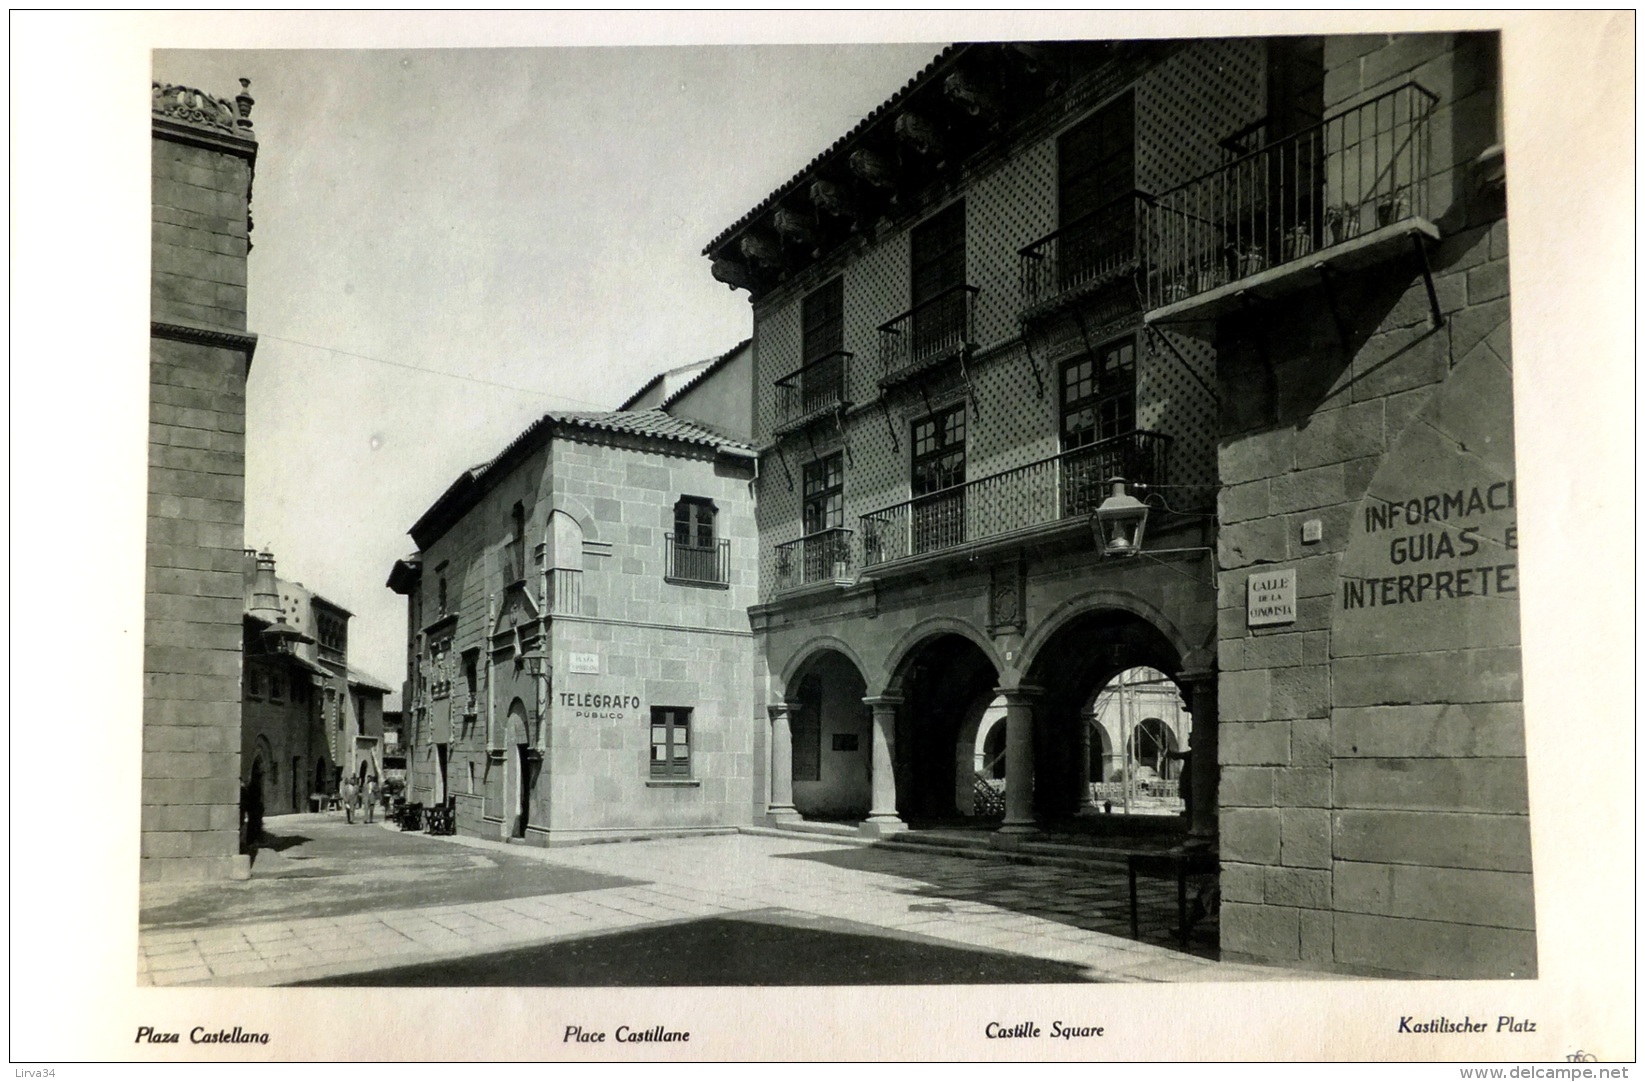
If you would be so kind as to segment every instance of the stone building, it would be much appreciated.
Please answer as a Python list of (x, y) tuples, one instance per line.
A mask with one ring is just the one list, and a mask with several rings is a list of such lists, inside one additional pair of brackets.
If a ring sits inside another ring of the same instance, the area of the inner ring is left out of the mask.
[[(1223, 951), (1228, 956), (1440, 977), (1529, 977), (1537, 972), (1520, 665), (1508, 259), (1496, 34), (1324, 38), (1309, 101), (1327, 120), (1223, 171), (1224, 184), (1299, 153), (1322, 168), (1306, 191), (1281, 185), (1252, 202), (1304, 201), (1323, 216), (1315, 252), (1285, 263), (1270, 237), (1245, 275), (1179, 299), (1166, 294), (1147, 316), (1158, 325), (1192, 326), (1217, 349), (1220, 410), (1219, 662), (1221, 693)], [(1180, 191), (1172, 207), (1194, 206), (1215, 177)], [(1189, 231), (1184, 259), (1202, 258), (1206, 239)]]
[(250, 118), (253, 100), (244, 89), (232, 102), (186, 87), (152, 84), (152, 231), (148, 518), (146, 555), (140, 877), (145, 881), (249, 876), (249, 860), (239, 852), (239, 826), (245, 386), (256, 338), (246, 330), (246, 280), (252, 175), (258, 149)]
[(1188, 711), (1193, 843), (1220, 845), (1223, 955), (1368, 973), (1524, 977), (1535, 970), (1518, 653), (1506, 255), (1495, 34), (956, 45), (706, 247), (716, 277), (752, 299), (760, 575), (753, 621), (771, 710), (770, 822), (847, 815), (872, 835), (975, 812), (977, 729), (993, 710), (1006, 714), (1004, 833), (1030, 832), (1079, 811), (1089, 792), (1096, 705), (1119, 672), (1146, 666), (1172, 681)]
[(720, 356), (669, 370), (656, 376), (618, 407), (619, 412), (660, 408), (671, 415), (700, 423), (744, 443), (753, 437), (753, 377), (751, 340), (744, 340)]
[(348, 662), (348, 626), (353, 614), (297, 582), (278, 578), (272, 553), (245, 550), (245, 668), (241, 734), (242, 783), (259, 788), (265, 816), (313, 809), (316, 800), (337, 793), (343, 776), (385, 778), (383, 697), (391, 688)]
[[(410, 528), (418, 553), (395, 564), (388, 585), (408, 599), (408, 681), (404, 701), (409, 799), (427, 805), (451, 802), (458, 832), (543, 845), (731, 828), (751, 822), (759, 799), (751, 637), (746, 614), (755, 597), (754, 455), (748, 446), (696, 421), (658, 408), (602, 413), (550, 413), (491, 460), (461, 475)], [(744, 389), (725, 398), (703, 389), (703, 400), (723, 404), (747, 397)]]

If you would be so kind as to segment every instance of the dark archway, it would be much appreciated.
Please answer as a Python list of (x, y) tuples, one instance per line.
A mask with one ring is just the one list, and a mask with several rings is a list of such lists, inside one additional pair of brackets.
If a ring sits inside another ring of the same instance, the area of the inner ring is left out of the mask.
[(863, 818), (870, 812), (871, 799), (872, 718), (870, 709), (863, 701), (867, 693), (865, 679), (851, 659), (833, 648), (822, 648), (807, 658), (789, 679), (789, 692), (793, 804), (801, 815), (819, 818)]
[[(1029, 664), (1024, 683), (1044, 689), (1035, 711), (1035, 814), (1048, 819), (1074, 815), (1080, 806), (1081, 755), (1085, 746), (1080, 732), (1097, 694), (1121, 672), (1144, 665), (1172, 678), (1182, 669), (1181, 657), (1167, 634), (1136, 613), (1116, 608), (1100, 608), (1087, 611), (1063, 623), (1040, 647)], [(1103, 780), (1119, 760), (1118, 750), (1097, 725), (1091, 735), (1087, 777), (1092, 781)]]
[(1150, 717), (1139, 722), (1132, 733), (1132, 759), (1138, 766), (1150, 771), (1161, 780), (1170, 780), (1176, 776), (1178, 762), (1168, 757), (1179, 750), (1176, 737), (1163, 720)]
[(948, 819), (962, 814), (956, 799), (956, 748), (968, 723), (975, 723), (979, 699), (986, 705), (1000, 679), (992, 660), (975, 642), (957, 632), (939, 632), (921, 641), (906, 653), (891, 683), (904, 700), (898, 712), (894, 752), (899, 814), (906, 820)]
[(1003, 780), (1005, 775), (1006, 724), (1003, 718), (991, 725), (983, 742), (983, 763), (980, 772), (990, 779)]

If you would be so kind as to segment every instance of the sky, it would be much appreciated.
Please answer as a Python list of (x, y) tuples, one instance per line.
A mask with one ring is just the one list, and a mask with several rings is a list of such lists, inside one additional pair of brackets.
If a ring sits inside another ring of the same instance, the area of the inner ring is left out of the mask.
[(489, 459), (546, 409), (613, 409), (658, 371), (724, 352), (752, 331), (747, 295), (714, 280), (701, 248), (908, 81), (942, 46), (906, 45), (324, 50), (167, 50), (154, 53), (154, 78), (231, 98), (249, 77), (258, 144), (248, 276), (248, 328), (260, 337), (247, 387), (246, 544), (274, 552), (280, 576), (302, 583), (350, 609), (352, 662), (396, 687), (404, 675), (405, 606), (384, 584), (394, 560), (415, 550), (406, 530), (463, 469)]

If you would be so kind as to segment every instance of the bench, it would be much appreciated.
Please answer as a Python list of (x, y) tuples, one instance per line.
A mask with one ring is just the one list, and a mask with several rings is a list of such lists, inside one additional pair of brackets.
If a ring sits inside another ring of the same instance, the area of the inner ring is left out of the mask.
[(454, 806), (450, 800), (445, 803), (432, 805), (428, 808), (425, 815), (427, 832), (431, 835), (455, 835)]
[(421, 829), (423, 816), (423, 806), (419, 803), (411, 802), (401, 805), (398, 811), (397, 822), (402, 831), (411, 831)]
[(1177, 935), (1183, 950), (1187, 949), (1192, 924), (1188, 912), (1187, 883), (1190, 876), (1219, 873), (1220, 865), (1216, 852), (1208, 849), (1196, 850), (1175, 849), (1157, 853), (1133, 853), (1128, 856), (1128, 872), (1131, 934), (1134, 940), (1139, 938), (1137, 880), (1139, 875), (1163, 879), (1175, 878), (1177, 886)]

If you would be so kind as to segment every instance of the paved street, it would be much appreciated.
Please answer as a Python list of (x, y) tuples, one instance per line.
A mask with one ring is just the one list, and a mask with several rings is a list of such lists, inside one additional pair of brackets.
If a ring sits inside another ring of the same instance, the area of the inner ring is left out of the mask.
[(1272, 970), (1215, 962), (1215, 923), (1198, 927), (1189, 953), (1179, 949), (1168, 931), (1174, 920), (1174, 884), (1149, 880), (1141, 882), (1142, 941), (1130, 939), (1124, 871), (1049, 867), (859, 845), (825, 838), (738, 834), (545, 850), (463, 838), (435, 838), (382, 825), (347, 825), (335, 814), (271, 817), (272, 848), (259, 853), (251, 882), (197, 886), (148, 886), (143, 891), (138, 967), (140, 984), (276, 985), (280, 984), (592, 986), (1033, 983), (1262, 979), (1276, 976)]

